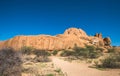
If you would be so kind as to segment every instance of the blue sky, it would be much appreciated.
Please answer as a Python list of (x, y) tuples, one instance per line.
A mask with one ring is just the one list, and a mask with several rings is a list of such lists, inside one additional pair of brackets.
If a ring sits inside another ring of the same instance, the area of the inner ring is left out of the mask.
[(120, 31), (120, 0), (0, 0), (0, 40), (6, 40), (13, 37), (17, 35), (30, 35), (47, 34), (54, 35), (65, 32), (64, 31), (64, 30), (70, 27), (74, 27), (81, 28), (86, 31), (88, 35), (93, 35), (98, 32), (103, 34), (103, 37), (107, 37), (108, 36), (110, 37), (112, 41), (112, 45), (120, 45), (120, 35), (119, 37)]

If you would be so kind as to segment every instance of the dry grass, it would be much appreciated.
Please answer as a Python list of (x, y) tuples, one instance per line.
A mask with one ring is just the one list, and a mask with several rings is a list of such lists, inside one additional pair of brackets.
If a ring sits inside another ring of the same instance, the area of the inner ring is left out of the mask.
[(26, 64), (23, 64), (23, 71), (22, 76), (26, 76), (24, 75), (31, 76), (64, 76), (64, 75), (61, 70), (62, 69), (59, 69), (55, 67), (54, 66), (52, 62), (44, 63), (40, 62), (36, 63), (30, 63), (30, 62)]
[(62, 70), (61, 72), (56, 72), (55, 70), (57, 69), (51, 61), (49, 57), (47, 56), (43, 56), (29, 55), (23, 55), (23, 60), (22, 58), (23, 62), (22, 67), (23, 67), (22, 72), (22, 76), (63, 76)]

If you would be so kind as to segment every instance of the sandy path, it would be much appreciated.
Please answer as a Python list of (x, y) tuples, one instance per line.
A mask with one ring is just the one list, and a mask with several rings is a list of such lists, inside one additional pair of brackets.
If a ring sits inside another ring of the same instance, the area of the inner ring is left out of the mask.
[(71, 63), (67, 61), (65, 61), (61, 59), (60, 59), (57, 57), (52, 57), (52, 60), (55, 65), (56, 66), (62, 69), (63, 72), (67, 73), (67, 76), (120, 76), (120, 69), (118, 70), (113, 69), (115, 70), (106, 71), (103, 71), (92, 68), (88, 68), (88, 65), (83, 63)]

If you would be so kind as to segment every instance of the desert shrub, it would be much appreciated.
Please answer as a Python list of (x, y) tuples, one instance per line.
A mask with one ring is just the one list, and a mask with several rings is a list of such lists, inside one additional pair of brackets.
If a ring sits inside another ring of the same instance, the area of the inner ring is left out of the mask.
[(92, 63), (93, 60), (92, 59), (88, 59), (87, 58), (86, 63)]
[(94, 61), (95, 66), (99, 66), (99, 61), (95, 60), (97, 61)]
[(35, 55), (39, 57), (40, 56), (50, 56), (51, 55), (48, 51), (44, 50), (35, 49), (33, 52)]
[(75, 46), (73, 49), (73, 51), (65, 50), (63, 50), (63, 53), (62, 51), (61, 56), (75, 56), (77, 58), (81, 58), (79, 59), (84, 58), (91, 58), (91, 59), (100, 57), (102, 55), (102, 51), (98, 51), (103, 49), (99, 48), (97, 48), (93, 46), (88, 46), (87, 44), (85, 48), (84, 46), (84, 48)]
[(21, 76), (21, 68), (22, 70), (21, 63), (22, 65), (21, 57), (20, 53), (11, 48), (7, 48), (9, 47), (2, 49), (0, 51), (0, 76)]
[(89, 53), (89, 58), (98, 58), (99, 56), (97, 52), (93, 52)]
[(55, 69), (54, 71), (58, 73), (62, 72), (60, 68)]
[(95, 51), (97, 49), (93, 46), (86, 45), (86, 49), (87, 49), (92, 52), (93, 51)]
[(94, 46), (87, 46), (84, 48), (78, 47), (74, 47), (73, 49), (75, 52), (75, 56), (78, 56), (76, 57), (81, 56), (84, 58), (98, 58), (99, 57), (101, 53), (99, 51), (98, 52)]
[(97, 51), (103, 52), (104, 49), (99, 47), (97, 47), (96, 50)]
[(115, 52), (115, 48), (114, 47), (109, 49), (108, 48), (108, 53), (114, 53)]
[(58, 51), (56, 50), (55, 49), (52, 53), (53, 55), (57, 55)]
[(33, 58), (36, 56), (32, 57), (29, 55), (22, 55), (22, 62), (24, 63), (29, 62), (33, 62)]
[(45, 76), (56, 76), (53, 74), (48, 74)]
[(51, 55), (48, 51), (44, 50), (43, 50), (36, 49), (33, 51), (36, 56), (33, 60), (35, 61), (33, 62), (47, 62), (52, 61), (47, 57)]
[(79, 48), (79, 50), (75, 50), (76, 54), (76, 56), (80, 56), (85, 57), (87, 58), (89, 54), (89, 50), (88, 50), (85, 48)]
[[(86, 48), (89, 52), (88, 51), (89, 55), (88, 53), (88, 58), (99, 58), (97, 57), (101, 56), (101, 51), (98, 51), (98, 48), (96, 48), (93, 46), (86, 46)], [(100, 48), (99, 47), (99, 49), (100, 49)]]
[(105, 59), (101, 60), (101, 64), (99, 65), (98, 66), (98, 67), (105, 68), (120, 68), (120, 53), (113, 53), (111, 54), (107, 57)]
[(116, 61), (115, 59), (111, 57), (108, 57), (103, 60), (102, 61), (101, 67), (106, 68), (113, 68), (117, 67), (115, 60)]
[(23, 46), (23, 48), (22, 46), (20, 50), (22, 54), (26, 54), (29, 55), (33, 53), (34, 48), (33, 47)]
[(35, 62), (50, 62), (51, 60), (46, 56), (38, 56), (40, 57), (36, 56), (33, 60)]
[[(28, 49), (24, 49), (22, 52), (23, 54), (22, 59), (23, 63), (28, 62), (26, 61), (33, 62), (47, 62), (52, 61), (47, 57), (51, 55), (50, 54), (48, 51), (42, 50), (37, 49), (29, 50), (29, 47)], [(31, 54), (32, 54), (32, 55), (31, 56)]]
[(64, 50), (63, 52), (62, 50), (61, 56), (74, 56), (75, 51), (74, 53), (74, 51)]

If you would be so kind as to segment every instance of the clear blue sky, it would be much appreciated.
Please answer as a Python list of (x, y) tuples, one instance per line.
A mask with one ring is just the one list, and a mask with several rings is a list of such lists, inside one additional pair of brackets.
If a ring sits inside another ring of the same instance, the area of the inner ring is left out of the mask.
[(81, 28), (86, 31), (88, 35), (94, 35), (96, 32), (101, 33), (102, 33), (104, 37), (110, 36), (110, 37), (112, 41), (112, 45), (120, 45), (120, 4), (120, 0), (0, 0), (0, 40), (6, 40), (17, 35), (30, 35), (47, 34), (54, 35), (65, 32), (64, 31), (64, 30), (70, 27), (74, 27)]

